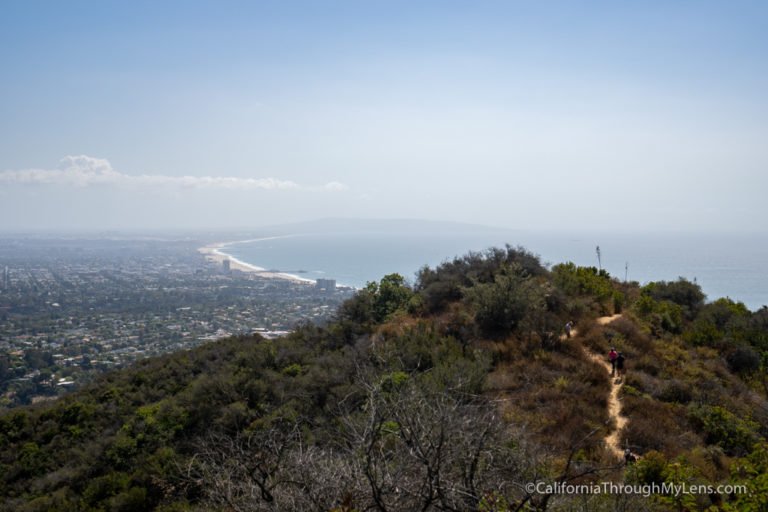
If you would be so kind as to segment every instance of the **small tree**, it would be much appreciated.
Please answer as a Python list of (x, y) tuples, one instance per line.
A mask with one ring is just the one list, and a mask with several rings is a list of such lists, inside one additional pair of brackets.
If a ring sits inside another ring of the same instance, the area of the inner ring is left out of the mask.
[(466, 298), (473, 307), (476, 315), (476, 321), (482, 332), (488, 336), (502, 336), (507, 335), (520, 327), (532, 312), (545, 309), (545, 294), (537, 282), (532, 278), (517, 264), (512, 264), (502, 268), (491, 283), (478, 283), (466, 290)]
[(666, 281), (652, 282), (643, 287), (642, 294), (650, 297), (657, 301), (669, 301), (682, 307), (686, 317), (690, 320), (694, 318), (704, 304), (706, 297), (698, 284), (691, 282), (681, 276), (677, 281), (664, 282)]
[(366, 286), (366, 290), (373, 296), (373, 312), (374, 318), (377, 322), (381, 322), (397, 310), (406, 308), (413, 294), (412, 290), (405, 284), (405, 280), (400, 274), (394, 273), (384, 276), (378, 284), (371, 282)]
[(381, 323), (397, 310), (404, 309), (408, 306), (414, 294), (412, 290), (405, 283), (405, 279), (396, 272), (383, 277), (380, 282), (370, 282), (352, 298), (346, 301), (339, 309), (339, 321), (348, 322), (367, 328), (372, 324)]

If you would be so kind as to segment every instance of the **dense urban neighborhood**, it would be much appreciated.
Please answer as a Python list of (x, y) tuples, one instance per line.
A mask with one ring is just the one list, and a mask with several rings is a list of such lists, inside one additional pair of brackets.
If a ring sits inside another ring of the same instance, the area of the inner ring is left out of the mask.
[(258, 333), (265, 337), (279, 336), (303, 321), (322, 323), (330, 319), (339, 303), (352, 294), (350, 289), (321, 287), (308, 282), (271, 278), (230, 269), (205, 259), (196, 249), (203, 243), (197, 240), (57, 239), (20, 237), (0, 239), (0, 409), (56, 397), (88, 381), (96, 374), (153, 355), (188, 349), (209, 341), (232, 335)]

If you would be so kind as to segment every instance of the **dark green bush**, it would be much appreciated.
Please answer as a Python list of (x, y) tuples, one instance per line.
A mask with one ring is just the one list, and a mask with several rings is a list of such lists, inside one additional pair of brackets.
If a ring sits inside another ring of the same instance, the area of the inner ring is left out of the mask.
[(694, 318), (698, 312), (703, 307), (706, 297), (699, 285), (691, 282), (681, 276), (677, 281), (672, 281), (668, 282), (664, 281), (652, 282), (643, 287), (641, 291), (642, 294), (650, 297), (656, 301), (669, 301), (682, 307), (686, 317), (690, 320)]
[(475, 320), (482, 333), (487, 336), (505, 336), (516, 330), (528, 315), (532, 314), (536, 310), (543, 311), (545, 307), (545, 295), (537, 282), (518, 265), (513, 265), (502, 268), (491, 283), (477, 283), (466, 291), (466, 298), (476, 313)]
[(731, 371), (738, 374), (749, 375), (758, 371), (761, 367), (761, 359), (760, 355), (756, 350), (749, 346), (740, 346), (729, 352), (726, 356), (726, 360)]
[(416, 290), (423, 299), (427, 312), (436, 312), (441, 311), (450, 303), (461, 299), (467, 289), (478, 283), (490, 283), (502, 267), (515, 264), (529, 276), (543, 276), (547, 274), (546, 270), (541, 264), (539, 258), (521, 247), (514, 248), (508, 245), (504, 249), (492, 248), (482, 252), (471, 252), (466, 255), (441, 264), (434, 269), (425, 266), (418, 272)]
[(756, 432), (758, 425), (747, 419), (740, 418), (724, 408), (720, 406), (697, 405), (689, 407), (688, 415), (693, 425), (697, 427), (704, 435), (707, 443), (720, 445), (729, 455), (744, 455), (750, 452), (754, 444), (758, 441), (759, 437)]

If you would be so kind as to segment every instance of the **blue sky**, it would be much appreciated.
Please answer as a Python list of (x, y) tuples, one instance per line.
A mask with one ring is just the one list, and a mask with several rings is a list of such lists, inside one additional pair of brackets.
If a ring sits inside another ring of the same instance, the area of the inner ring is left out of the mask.
[(3, 1), (0, 27), (0, 229), (67, 229), (164, 227), (237, 228), (326, 217), (411, 217), (483, 223), (512, 228), (573, 229), (765, 231), (768, 151), (768, 5), (764, 2), (359, 2), (89, 2)]

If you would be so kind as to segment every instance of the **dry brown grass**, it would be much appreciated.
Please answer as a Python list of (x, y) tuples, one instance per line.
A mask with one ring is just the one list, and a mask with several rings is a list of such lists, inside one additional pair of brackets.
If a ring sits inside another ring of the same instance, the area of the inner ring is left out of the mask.
[(720, 447), (716, 446), (696, 447), (688, 453), (684, 455), (684, 459), (709, 481), (724, 481), (729, 477), (730, 473), (729, 469), (733, 461), (732, 457), (728, 457)]
[(636, 323), (625, 316), (623, 316), (610, 323), (606, 328), (607, 331), (614, 331), (624, 339), (628, 345), (627, 349), (636, 352), (650, 352), (655, 350), (655, 345), (652, 339), (638, 328)]
[(404, 335), (415, 328), (419, 325), (432, 325), (434, 321), (421, 319), (399, 312), (378, 327), (373, 335), (374, 337), (378, 336), (387, 339)]
[[(506, 416), (513, 419), (516, 423), (528, 425), (529, 429), (542, 444), (552, 449), (554, 453), (565, 453), (593, 429), (607, 422), (607, 399), (609, 392), (609, 380), (603, 368), (586, 357), (574, 341), (565, 342), (555, 351), (537, 349), (526, 355), (528, 346), (510, 340), (504, 343), (488, 345), (493, 347), (499, 355), (500, 361), (487, 379), (488, 391), (500, 398)], [(602, 437), (597, 436), (581, 446), (595, 455), (601, 448)]]
[(702, 439), (691, 432), (691, 426), (688, 422), (685, 406), (660, 402), (646, 396), (635, 396), (625, 394), (623, 398), (623, 411), (630, 419), (626, 428), (622, 434), (622, 446), (626, 445), (641, 454), (651, 450), (655, 450), (665, 453), (668, 457), (672, 457), (702, 444)]

